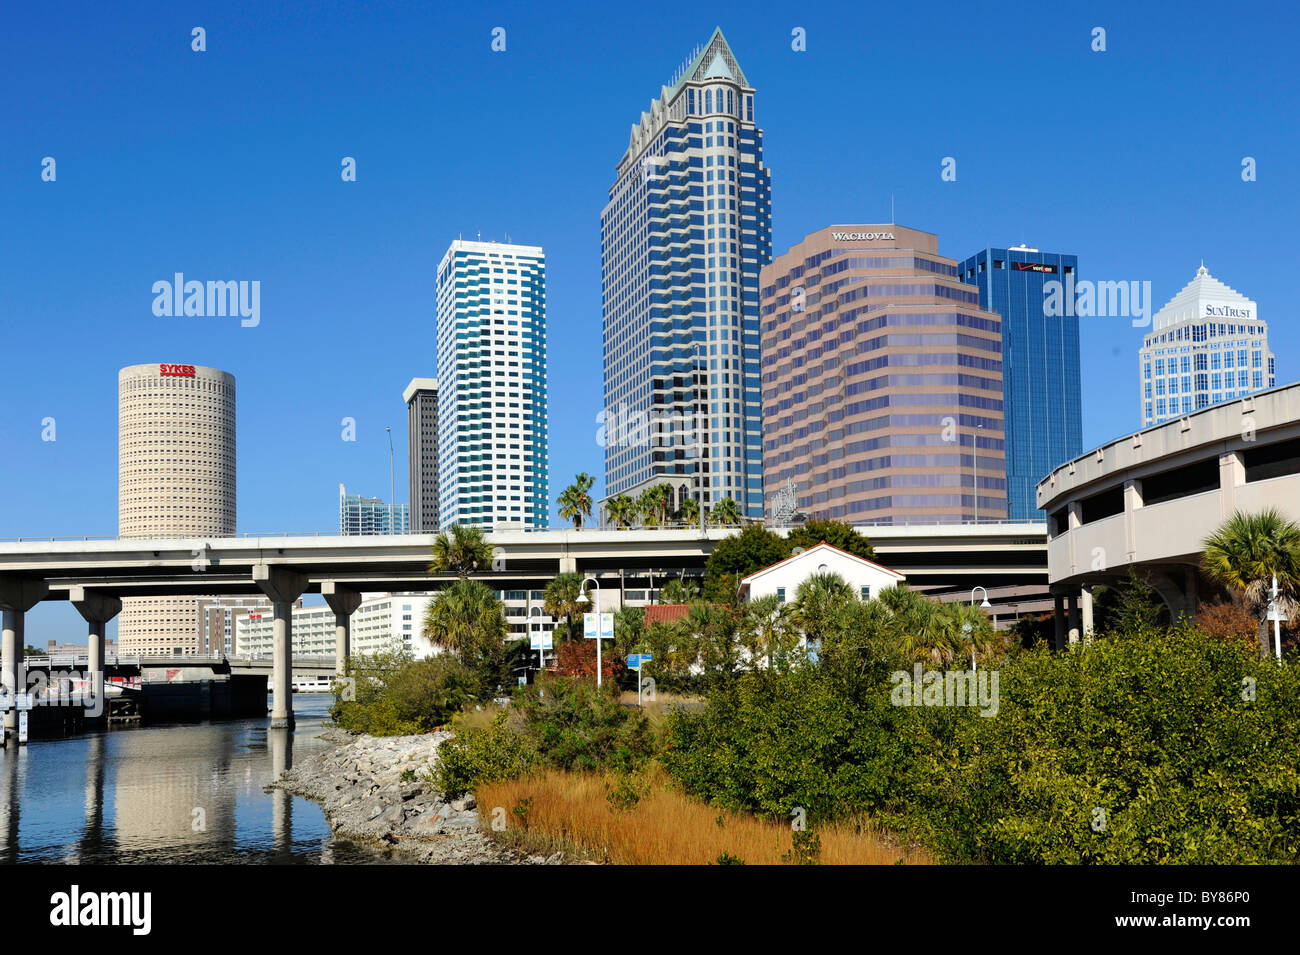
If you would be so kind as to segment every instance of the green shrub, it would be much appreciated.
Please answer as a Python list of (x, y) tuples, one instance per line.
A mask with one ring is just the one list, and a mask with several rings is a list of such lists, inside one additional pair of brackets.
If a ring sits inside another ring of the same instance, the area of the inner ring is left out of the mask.
[(1300, 848), (1300, 667), (1268, 661), (1190, 628), (1100, 639), (1061, 654), (1040, 648), (1013, 655), (1000, 667), (997, 715), (982, 716), (976, 707), (908, 707), (891, 705), (889, 676), (878, 668), (814, 667), (787, 673), (751, 673), (713, 693), (703, 711), (674, 713), (667, 722), (662, 762), (683, 790), (718, 804), (782, 819), (801, 806), (811, 822), (869, 813), (888, 826), (909, 831), (949, 861), (1001, 863), (1203, 863), (1296, 862)]
[(451, 656), (443, 655), (416, 661), (405, 655), (384, 655), (361, 660), (353, 667), (353, 700), (343, 699), (342, 689), (336, 689), (336, 700), (331, 709), (331, 718), (338, 727), (379, 736), (417, 734), (428, 732), (445, 723), (472, 697), (476, 684), (475, 675)]
[(495, 718), (492, 728), (463, 731), (440, 745), (437, 762), (430, 779), (442, 793), (452, 796), (470, 791), (481, 782), (518, 778), (539, 764), (539, 755), (531, 740), (507, 728), (508, 712), (504, 711)]
[(1100, 640), (1060, 655), (1042, 649), (1022, 655), (1001, 672), (999, 716), (988, 719), (967, 715), (950, 741), (935, 740), (916, 773), (910, 815), (935, 850), (953, 860), (1020, 863), (1214, 863), (1295, 862), (1300, 852), (1300, 680), (1295, 665), (1280, 666), (1186, 627), (1151, 635)]
[(461, 793), (482, 782), (514, 778), (537, 766), (573, 771), (610, 769), (628, 772), (643, 764), (652, 754), (655, 746), (648, 721), (640, 712), (619, 705), (610, 686), (599, 692), (590, 682), (555, 677), (518, 690), (510, 708), (498, 716), (491, 729), (465, 729), (441, 746), (436, 781), (444, 792)]

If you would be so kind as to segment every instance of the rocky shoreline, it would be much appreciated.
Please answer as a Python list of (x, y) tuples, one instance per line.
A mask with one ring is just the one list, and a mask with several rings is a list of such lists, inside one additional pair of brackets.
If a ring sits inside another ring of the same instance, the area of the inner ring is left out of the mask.
[[(421, 779), (436, 759), (439, 745), (453, 734), (442, 732), (411, 736), (379, 738), (330, 729), (320, 736), (336, 746), (307, 758), (284, 774), (272, 785), (321, 804), (335, 836), (400, 856), (401, 861), (425, 864), (560, 864), (565, 861), (559, 852), (549, 857), (525, 855), (500, 845), (481, 830), (474, 798), (472, 794), (449, 800)], [(403, 781), (402, 776), (407, 769), (413, 771), (416, 781)]]

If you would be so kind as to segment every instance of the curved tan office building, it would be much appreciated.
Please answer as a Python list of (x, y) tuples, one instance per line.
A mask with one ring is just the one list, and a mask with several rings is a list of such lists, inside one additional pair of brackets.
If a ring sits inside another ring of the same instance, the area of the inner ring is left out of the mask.
[[(235, 378), (227, 372), (200, 366), (166, 363), (128, 366), (119, 372), (119, 538), (233, 536), (236, 522)], [(197, 597), (126, 598), (119, 620), (118, 645), (121, 654), (191, 654), (197, 652), (199, 628)]]

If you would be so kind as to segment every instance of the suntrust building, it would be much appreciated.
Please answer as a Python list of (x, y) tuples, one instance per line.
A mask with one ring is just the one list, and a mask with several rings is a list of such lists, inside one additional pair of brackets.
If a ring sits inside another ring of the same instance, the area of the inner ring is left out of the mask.
[(811, 517), (888, 524), (1005, 520), (1007, 514), (1003, 398), (1001, 322), (998, 316), (980, 308), (978, 290), (961, 282), (956, 261), (937, 254), (937, 236), (891, 224), (831, 226), (811, 234), (761, 270), (761, 320), (764, 480), (769, 493), (791, 483), (799, 511)]

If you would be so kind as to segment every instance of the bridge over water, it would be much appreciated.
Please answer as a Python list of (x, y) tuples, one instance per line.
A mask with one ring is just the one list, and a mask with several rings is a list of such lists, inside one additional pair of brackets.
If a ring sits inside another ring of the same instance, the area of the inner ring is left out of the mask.
[[(321, 594), (336, 615), (336, 670), (341, 671), (350, 652), (350, 618), (365, 592), (432, 590), (456, 579), (428, 573), (434, 534), (377, 536), (270, 536), (209, 538), (33, 540), (0, 541), (0, 608), (3, 612), (3, 682), (10, 688), (24, 687), (23, 626), (25, 613), (41, 601), (70, 601), (88, 623), (88, 674), (104, 673), (104, 626), (121, 611), (121, 598), (172, 595), (263, 595), (272, 602), (274, 619), (271, 670), (272, 726), (292, 726), (291, 691), (292, 603), (305, 593)], [(910, 585), (944, 599), (962, 599), (976, 585), (986, 587), (996, 609), (1033, 612), (1051, 605), (1047, 589), (1046, 526), (1026, 523), (860, 527), (874, 543), (878, 560), (904, 573)], [(641, 586), (668, 575), (699, 576), (716, 542), (739, 532), (735, 528), (629, 529), (625, 530), (501, 531), (486, 536), (496, 555), (491, 568), (475, 577), (498, 589), (538, 589), (560, 572), (578, 572), (598, 578), (606, 588)]]

